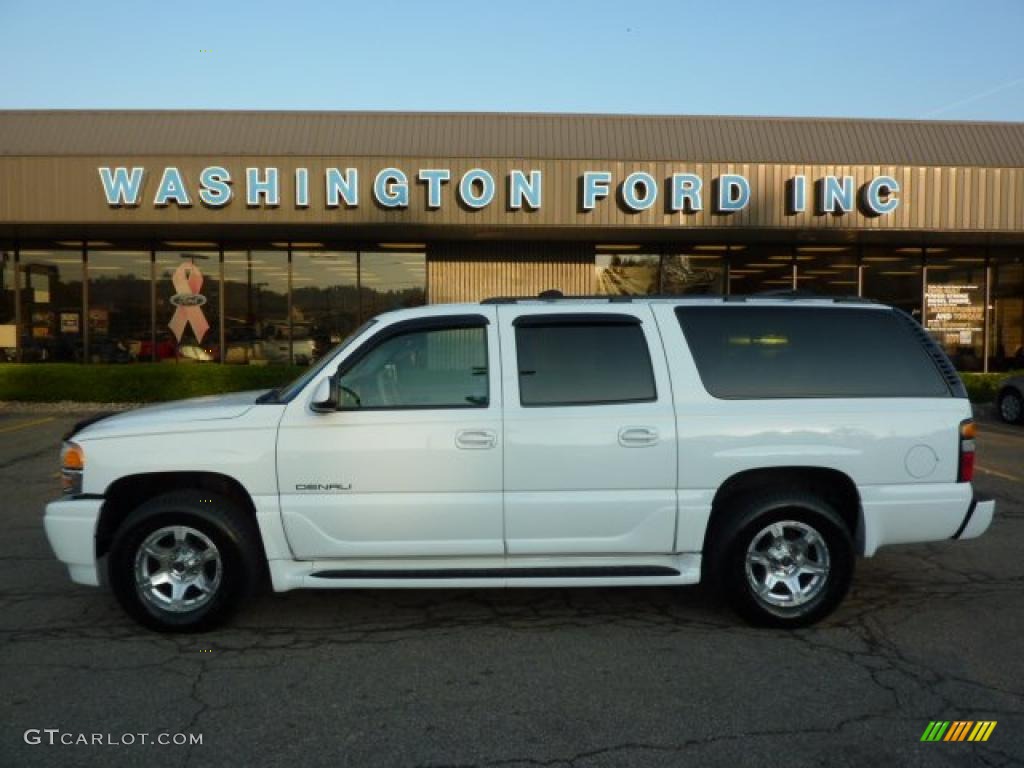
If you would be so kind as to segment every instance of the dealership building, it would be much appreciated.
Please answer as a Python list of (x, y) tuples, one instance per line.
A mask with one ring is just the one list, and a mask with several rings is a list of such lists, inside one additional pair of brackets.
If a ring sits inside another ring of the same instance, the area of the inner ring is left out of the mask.
[(206, 361), (239, 364), (304, 363), (378, 312), (425, 303), (470, 301), (556, 289), (567, 295), (748, 294), (779, 290), (871, 298), (909, 311), (941, 342), (962, 371), (1024, 368), (1024, 123), (609, 115), (152, 111), (0, 111), (0, 360), (69, 362)]

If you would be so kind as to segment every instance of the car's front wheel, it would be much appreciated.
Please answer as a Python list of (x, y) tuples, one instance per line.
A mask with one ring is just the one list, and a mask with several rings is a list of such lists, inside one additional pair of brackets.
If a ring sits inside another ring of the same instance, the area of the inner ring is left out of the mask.
[(1000, 417), (1005, 423), (1016, 424), (1024, 423), (1024, 396), (1016, 390), (1008, 388), (999, 395), (997, 406)]
[(853, 574), (855, 555), (851, 532), (839, 514), (823, 500), (811, 494), (792, 492), (760, 497), (752, 496), (730, 506), (724, 513), (726, 522), (717, 528), (707, 554), (714, 579), (739, 614), (754, 625), (790, 628), (810, 625), (825, 617), (839, 605), (848, 590)]
[(133, 618), (151, 629), (168, 632), (194, 632), (207, 630), (226, 619), (242, 600), (259, 582), (262, 574), (261, 549), (254, 521), (229, 498), (207, 491), (190, 490), (168, 493), (148, 500), (127, 516), (115, 537), (108, 562), (110, 582), (120, 603)]

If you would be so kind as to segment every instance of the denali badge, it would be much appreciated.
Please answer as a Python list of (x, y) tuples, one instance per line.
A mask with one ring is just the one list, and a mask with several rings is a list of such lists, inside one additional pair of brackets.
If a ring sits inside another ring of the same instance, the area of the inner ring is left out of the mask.
[(323, 484), (315, 483), (305, 483), (295, 485), (296, 491), (346, 491), (352, 488), (352, 484), (334, 483)]

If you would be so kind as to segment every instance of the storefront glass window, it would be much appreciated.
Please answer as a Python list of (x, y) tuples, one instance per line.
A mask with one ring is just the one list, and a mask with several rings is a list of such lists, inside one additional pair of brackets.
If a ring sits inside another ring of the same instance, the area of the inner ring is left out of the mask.
[(417, 251), (399, 252), (373, 252), (363, 251), (360, 255), (361, 260), (362, 318), (367, 319), (385, 311), (426, 304), (426, 253)]
[[(360, 323), (357, 283), (358, 261), (356, 252), (344, 251), (297, 250), (292, 253), (292, 358), (298, 364), (307, 364), (350, 334)], [(277, 339), (286, 338), (287, 329), (275, 328), (263, 332), (272, 333)], [(289, 356), (286, 344), (284, 350), (285, 363)]]
[(218, 286), (220, 266), (218, 250), (181, 250), (157, 251), (155, 267), (156, 279), (156, 345), (154, 351), (143, 347), (143, 357), (152, 355), (159, 360), (176, 360), (180, 362), (211, 362), (220, 360), (219, 339)]
[(728, 256), (729, 262), (729, 293), (735, 295), (747, 295), (772, 291), (789, 291), (793, 289), (793, 254), (790, 246), (731, 246)]
[(595, 257), (595, 272), (597, 293), (601, 295), (647, 295), (660, 293), (660, 255), (656, 253), (637, 253), (626, 251), (613, 251), (605, 252), (599, 251)]
[(88, 361), (95, 363), (119, 363), (151, 360), (150, 349), (152, 345), (151, 328), (151, 260), (149, 251), (115, 251), (90, 249), (87, 254), (89, 287), (88, 296), (88, 326), (89, 330)]
[(19, 254), (19, 265), (21, 293), (21, 361), (26, 362), (80, 362), (82, 358), (83, 321), (82, 314), (82, 257), (80, 249), (70, 250), (22, 250)]
[(667, 253), (662, 257), (661, 268), (661, 284), (659, 292), (666, 295), (699, 294), (724, 294), (724, 261), (721, 251), (707, 251), (705, 246), (697, 246), (678, 253)]
[(826, 296), (856, 296), (858, 292), (858, 256), (856, 247), (846, 246), (823, 246), (800, 246), (796, 252), (797, 274), (797, 283), (799, 290)]
[(921, 248), (907, 247), (888, 248), (884, 247), (869, 247), (865, 249), (862, 261), (863, 267), (863, 296), (887, 304), (897, 307), (910, 314), (921, 323), (922, 297), (922, 264), (923, 252)]
[(925, 289), (925, 327), (944, 348), (958, 370), (977, 371), (983, 368), (984, 342), (984, 305), (986, 273), (984, 251), (979, 248), (928, 248), (927, 253), (927, 283)]
[(996, 371), (1015, 370), (1024, 370), (1024, 249), (998, 249), (991, 252), (991, 270), (992, 278), (989, 309), (990, 327), (990, 370)]
[(288, 255), (286, 249), (268, 250), (233, 250), (224, 252), (224, 362), (238, 364), (276, 364), (289, 362), (288, 328)]
[(15, 298), (15, 262), (13, 250), (4, 249), (0, 248), (0, 362), (10, 362), (16, 359), (17, 336)]

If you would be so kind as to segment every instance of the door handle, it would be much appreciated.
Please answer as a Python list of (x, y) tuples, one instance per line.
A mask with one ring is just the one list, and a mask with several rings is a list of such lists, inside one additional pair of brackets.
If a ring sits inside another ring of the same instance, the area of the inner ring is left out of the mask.
[(618, 431), (618, 443), (624, 447), (642, 447), (651, 446), (657, 444), (659, 437), (658, 431), (654, 428), (648, 427), (624, 427)]
[(497, 442), (497, 436), (495, 432), (491, 430), (461, 430), (456, 433), (456, 444), (459, 449), (476, 450), (489, 449), (494, 448)]

